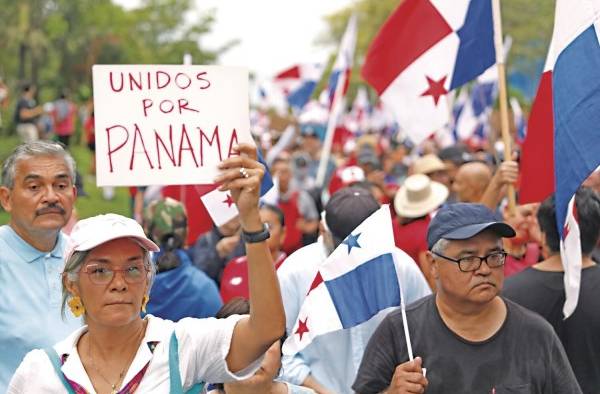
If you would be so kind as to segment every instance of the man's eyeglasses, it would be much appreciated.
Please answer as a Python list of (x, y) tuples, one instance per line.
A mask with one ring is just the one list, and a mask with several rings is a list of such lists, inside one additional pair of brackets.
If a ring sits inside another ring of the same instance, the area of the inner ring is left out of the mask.
[(438, 253), (432, 251), (431, 253), (437, 256), (458, 264), (460, 270), (464, 272), (470, 272), (478, 270), (481, 266), (481, 264), (485, 261), (489, 268), (496, 268), (501, 266), (505, 263), (507, 252), (503, 251), (499, 251), (493, 252), (487, 255), (482, 257), (478, 256), (468, 256), (457, 259), (451, 258)]
[(130, 284), (135, 284), (143, 282), (148, 271), (144, 264), (136, 263), (137, 264), (132, 264), (121, 269), (117, 269), (109, 267), (103, 264), (89, 264), (82, 268), (80, 272), (87, 274), (91, 282), (98, 285), (105, 285), (110, 283), (113, 279), (115, 272), (121, 272), (125, 281)]

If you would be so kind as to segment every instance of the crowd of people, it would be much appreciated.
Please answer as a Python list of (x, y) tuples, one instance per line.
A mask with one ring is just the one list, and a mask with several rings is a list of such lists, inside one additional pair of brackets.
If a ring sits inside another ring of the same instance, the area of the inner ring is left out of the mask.
[[(582, 257), (581, 287), (577, 309), (568, 319), (563, 319), (564, 283), (553, 196), (540, 203), (511, 206), (506, 202), (508, 186), (519, 186), (519, 168), (517, 160), (496, 161), (494, 154), (460, 144), (440, 148), (432, 139), (417, 147), (388, 129), (336, 138), (330, 157), (323, 149), (323, 134), (310, 124), (291, 128), (258, 146), (268, 165), (260, 164), (255, 146), (240, 144), (238, 154), (220, 163), (219, 188), (230, 192), (240, 214), (225, 224), (212, 225), (191, 201), (179, 201), (160, 188), (133, 188), (131, 218), (108, 213), (77, 221), (71, 219), (77, 194), (75, 162), (69, 152), (75, 108), (63, 94), (52, 109), (58, 143), (42, 139), (33, 121), (45, 111), (33, 101), (35, 87), (28, 86), (17, 104), (15, 123), (22, 142), (3, 163), (0, 202), (11, 218), (0, 230), (0, 288), (5, 300), (0, 306), (0, 392), (17, 393), (64, 392), (82, 393), (185, 392), (234, 393), (485, 393), (520, 392), (545, 393), (597, 393), (600, 388), (600, 304), (599, 240), (600, 236), (600, 171), (592, 174), (577, 193), (575, 200), (580, 224)], [(384, 204), (389, 204), (392, 227), (396, 247), (394, 263), (406, 305), (406, 320), (399, 309), (386, 309), (362, 325), (316, 337), (305, 349), (292, 356), (281, 354), (281, 343), (294, 332), (300, 309), (322, 262), (365, 220)], [(267, 170), (274, 180), (274, 198), (261, 202), (258, 191)], [(325, 182), (320, 186), (317, 176), (320, 160), (326, 161)], [(93, 114), (87, 131), (93, 137)]]

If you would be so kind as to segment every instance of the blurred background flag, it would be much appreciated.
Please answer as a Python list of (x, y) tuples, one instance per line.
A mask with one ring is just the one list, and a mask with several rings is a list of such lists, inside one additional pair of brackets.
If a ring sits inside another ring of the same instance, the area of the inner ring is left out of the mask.
[(298, 64), (282, 71), (274, 77), (273, 83), (284, 95), (289, 106), (297, 110), (302, 109), (309, 100), (323, 72), (322, 64), (308, 63), (306, 64)]
[(317, 84), (321, 77), (324, 68), (319, 64), (306, 64), (301, 66), (301, 73), (299, 86), (290, 92), (287, 97), (287, 101), (290, 106), (291, 107), (296, 110), (300, 110), (304, 107), (311, 97)]
[(343, 88), (341, 96), (345, 96), (349, 85), (350, 75), (352, 68), (356, 44), (357, 28), (357, 23), (356, 16), (352, 15), (349, 20), (339, 48), (338, 54), (330, 75), (328, 83), (328, 88), (330, 105), (332, 105), (336, 87), (342, 73), (345, 75)]

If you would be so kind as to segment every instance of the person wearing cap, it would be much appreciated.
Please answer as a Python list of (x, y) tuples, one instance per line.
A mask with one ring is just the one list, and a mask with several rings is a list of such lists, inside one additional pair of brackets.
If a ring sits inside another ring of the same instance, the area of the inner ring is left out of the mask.
[(380, 197), (379, 201), (383, 203), (389, 203), (393, 198), (398, 187), (393, 183), (388, 183), (386, 179), (386, 175), (382, 168), (382, 165), (380, 159), (372, 145), (364, 144), (359, 149), (357, 155), (357, 165), (364, 171), (365, 179), (379, 189), (378, 193)]
[(72, 317), (62, 320), (60, 316), (60, 274), (64, 265), (64, 251), (68, 237), (60, 230), (69, 222), (77, 193), (74, 183), (75, 173), (75, 163), (70, 154), (57, 143), (45, 141), (37, 141), (18, 146), (4, 162), (2, 169), (2, 183), (0, 187), (0, 201), (4, 209), (10, 216), (8, 224), (0, 227), (0, 291), (3, 301), (0, 305), (0, 392), (4, 393), (12, 375), (27, 352), (35, 348), (48, 346), (63, 338), (81, 325), (81, 321)]
[(424, 174), (415, 174), (408, 177), (394, 197), (394, 206), (397, 216), (393, 221), (394, 237), (396, 245), (416, 261), (432, 289), (435, 289), (435, 281), (431, 273), (429, 262), (426, 256), (427, 252), (427, 229), (431, 219), (431, 215), (445, 202), (448, 196), (448, 190), (445, 185), (431, 180)]
[(592, 260), (591, 253), (600, 240), (600, 196), (591, 189), (582, 186), (575, 194), (575, 206), (577, 211), (580, 236), (581, 266), (581, 278), (577, 305), (573, 313), (566, 320), (563, 313), (565, 298), (564, 268), (560, 252), (560, 236), (557, 230), (555, 196), (553, 195), (544, 200), (537, 211), (537, 216), (543, 237), (546, 259), (507, 279), (503, 291), (505, 297), (541, 315), (552, 325), (563, 345), (583, 392), (587, 394), (597, 393), (600, 386), (600, 307), (600, 265)]
[(144, 311), (155, 274), (149, 253), (159, 251), (158, 246), (146, 237), (142, 228), (136, 221), (116, 214), (101, 215), (80, 221), (73, 232), (63, 276), (63, 311), (67, 303), (73, 314), (83, 315), (87, 325), (52, 347), (29, 352), (12, 378), (8, 393), (82, 392), (117, 393), (163, 393), (200, 392), (204, 381), (227, 381), (246, 379), (258, 369), (264, 353), (284, 332), (285, 318), (275, 270), (265, 241), (269, 236), (268, 228), (259, 220), (258, 207), (260, 185), (265, 169), (256, 159), (256, 149), (248, 144), (242, 144), (235, 150), (240, 153), (219, 163), (220, 175), (215, 178), (221, 190), (230, 191), (238, 209), (249, 262), (249, 280), (251, 292), (249, 316), (233, 316), (227, 319), (202, 319), (186, 318), (176, 323), (149, 315), (142, 319), (139, 313)]
[(144, 210), (143, 224), (144, 230), (147, 236), (160, 247), (160, 252), (153, 255), (153, 259), (156, 265), (157, 274), (150, 292), (147, 312), (155, 316), (174, 321), (187, 317), (201, 318), (214, 316), (222, 305), (217, 285), (205, 273), (193, 266), (189, 257), (183, 247), (187, 238), (187, 216), (184, 205), (180, 202), (168, 197), (152, 201)]
[[(369, 191), (361, 187), (353, 186), (341, 189), (334, 193), (326, 205), (321, 223), (321, 235), (316, 243), (303, 247), (287, 258), (278, 271), (286, 313), (286, 331), (291, 335), (301, 307), (320, 265), (355, 228), (379, 208), (379, 203)], [(315, 338), (310, 345), (294, 356), (283, 356), (282, 361), (283, 379), (294, 384), (306, 386), (321, 394), (326, 393), (344, 394), (353, 392), (350, 386), (355, 376), (368, 339), (384, 316), (385, 312), (377, 315), (367, 322), (349, 329), (335, 332)], [(397, 258), (395, 259), (396, 269), (401, 279), (403, 293), (408, 303), (431, 293), (425, 279), (415, 263), (401, 249), (396, 249)]]
[(442, 149), (437, 152), (437, 157), (443, 162), (446, 167), (446, 170), (450, 179), (451, 185), (454, 180), (458, 168), (467, 162), (471, 161), (472, 159), (465, 146), (461, 144), (455, 144)]
[(443, 184), (448, 190), (451, 186), (451, 179), (447, 170), (446, 164), (434, 154), (428, 154), (417, 159), (416, 159), (412, 166), (412, 174), (422, 174), (428, 176), (431, 180)]
[[(501, 238), (515, 236), (514, 230), (505, 223), (497, 221), (492, 211), (480, 204), (455, 203), (442, 207), (431, 221), (427, 236), (432, 271), (437, 283), (437, 293), (406, 306), (406, 328), (400, 310), (390, 313), (379, 326), (369, 342), (353, 387), (359, 394), (374, 393), (498, 393), (515, 392), (573, 394), (581, 392), (563, 348), (552, 327), (540, 316), (500, 296), (503, 283), (503, 265), (506, 255), (502, 248)], [(405, 327), (410, 334), (410, 351), (405, 336)], [(414, 352), (414, 360), (409, 359)]]

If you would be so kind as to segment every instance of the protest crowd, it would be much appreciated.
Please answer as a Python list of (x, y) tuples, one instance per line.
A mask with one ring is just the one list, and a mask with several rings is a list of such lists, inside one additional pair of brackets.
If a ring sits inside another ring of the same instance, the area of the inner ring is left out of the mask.
[[(9, 219), (0, 230), (0, 392), (17, 393), (254, 393), (339, 394), (352, 393), (600, 393), (600, 133), (596, 131), (600, 94), (582, 80), (600, 81), (600, 68), (583, 65), (576, 71), (567, 68), (586, 35), (560, 41), (562, 58), (554, 59), (550, 108), (534, 103), (527, 123), (513, 106), (510, 123), (493, 104), (504, 99), (492, 35), (477, 30), (491, 9), (468, 8), (459, 42), (468, 41), (468, 33), (489, 38), (491, 48), (460, 49), (450, 60), (448, 82), (423, 77), (424, 85), (414, 86), (416, 64), (433, 50), (407, 54), (403, 70), (389, 71), (390, 53), (400, 48), (388, 38), (396, 23), (405, 22), (422, 1), (406, 1), (390, 16), (373, 43), (362, 67), (362, 77), (374, 90), (362, 85), (351, 103), (344, 88), (357, 21), (350, 17), (329, 82), (322, 93), (304, 88), (309, 79), (295, 66), (274, 77), (269, 88), (239, 106), (250, 128), (223, 123), (192, 135), (192, 127), (169, 128), (172, 155), (157, 129), (149, 130), (107, 124), (111, 106), (129, 105), (131, 98), (112, 100), (98, 86), (111, 67), (94, 69), (94, 100), (77, 107), (67, 90), (61, 90), (53, 102), (37, 105), (35, 85), (23, 84), (19, 93), (11, 95), (0, 79), (0, 103), (14, 100), (14, 131), (20, 142), (2, 162), (0, 202)], [(127, 187), (130, 199), (129, 216), (109, 212), (81, 219), (75, 209), (75, 201), (87, 199), (82, 179), (94, 175), (106, 201), (114, 198), (115, 187)], [(81, 168), (72, 155), (77, 128), (92, 158), (91, 168)], [(199, 79), (208, 96), (221, 77), (210, 68)], [(196, 116), (193, 100), (179, 99), (179, 116)], [(177, 179), (213, 182), (176, 182), (161, 173), (172, 162)], [(202, 160), (215, 164), (211, 174), (193, 178), (189, 173), (206, 171)], [(163, 75), (193, 66), (163, 66)], [(125, 182), (112, 182), (128, 170)], [(594, 34), (596, 53), (600, 55), (600, 42)], [(147, 96), (153, 90), (148, 76)], [(128, 84), (121, 73), (121, 89)]]

